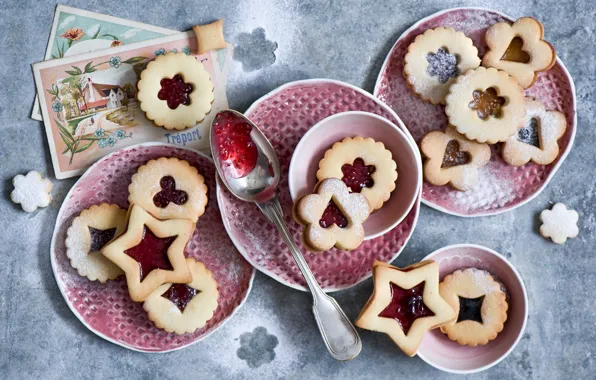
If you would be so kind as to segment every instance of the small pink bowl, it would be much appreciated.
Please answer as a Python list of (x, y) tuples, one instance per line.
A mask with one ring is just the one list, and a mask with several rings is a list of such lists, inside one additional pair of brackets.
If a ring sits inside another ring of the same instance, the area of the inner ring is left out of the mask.
[(383, 142), (386, 148), (392, 152), (393, 158), (397, 164), (398, 177), (396, 183), (396, 188), (392, 193), (390, 198), (381, 209), (373, 213), (364, 224), (365, 234), (365, 241), (382, 235), (397, 226), (406, 216), (414, 204), (419, 193), (422, 182), (422, 170), (419, 150), (413, 141), (401, 130), (387, 119), (371, 113), (358, 111), (351, 111), (335, 114), (322, 120), (311, 128), (301, 139), (293, 153), (289, 169), (289, 189), (293, 202), (312, 192), (317, 182), (316, 173), (318, 169), (318, 164), (328, 149), (335, 143), (347, 137), (359, 136), (372, 138), (376, 141)]
[(441, 280), (447, 275), (458, 269), (471, 267), (483, 269), (494, 275), (505, 285), (509, 297), (509, 308), (508, 317), (503, 330), (496, 339), (483, 346), (472, 347), (460, 345), (450, 340), (438, 328), (426, 334), (418, 350), (418, 356), (433, 367), (448, 372), (462, 374), (479, 372), (487, 369), (495, 365), (505, 358), (515, 347), (523, 335), (528, 317), (528, 301), (525, 287), (517, 270), (500, 254), (486, 247), (470, 244), (460, 244), (447, 246), (436, 251), (427, 256), (424, 260), (432, 259), (439, 264)]

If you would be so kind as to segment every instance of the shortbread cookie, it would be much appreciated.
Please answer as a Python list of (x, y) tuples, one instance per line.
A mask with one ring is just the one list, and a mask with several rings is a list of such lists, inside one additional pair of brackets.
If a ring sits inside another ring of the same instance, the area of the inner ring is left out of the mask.
[(319, 183), (315, 189), (315, 194), (306, 195), (297, 202), (294, 209), (295, 220), (306, 227), (303, 230), (303, 239), (306, 246), (313, 251), (323, 251), (335, 247), (345, 250), (353, 250), (361, 244), (364, 238), (364, 229), (362, 224), (368, 217), (371, 211), (369, 203), (362, 194), (350, 193), (345, 183), (336, 178), (329, 178)]
[(209, 74), (201, 62), (193, 56), (188, 56), (183, 53), (169, 53), (157, 57), (147, 65), (146, 69), (141, 72), (141, 78), (137, 85), (138, 89), (137, 95), (141, 108), (146, 114), (147, 118), (153, 121), (156, 125), (169, 129), (180, 130), (197, 125), (210, 112), (214, 98), (213, 87)]
[(482, 66), (493, 67), (507, 72), (516, 79), (522, 87), (528, 88), (536, 82), (538, 72), (550, 69), (556, 63), (556, 54), (552, 45), (543, 40), (544, 34), (544, 26), (537, 20), (530, 17), (522, 17), (511, 25), (506, 22), (497, 23), (488, 28), (485, 35), (485, 39), (488, 46), (488, 50), (483, 57)]
[(476, 346), (483, 345), (496, 338), (503, 329), (507, 318), (508, 305), (506, 295), (500, 283), (495, 280), (492, 275), (485, 271), (472, 268), (458, 270), (444, 278), (439, 287), (440, 295), (455, 311), (458, 317), (455, 321), (441, 327), (441, 331), (446, 334), (452, 340), (462, 345)]
[(188, 219), (174, 219), (163, 221), (156, 219), (138, 205), (132, 205), (129, 214), (126, 232), (102, 248), (101, 253), (123, 270), (126, 276), (128, 290), (132, 300), (138, 302), (144, 301), (155, 289), (165, 283), (188, 283), (192, 281), (192, 276), (185, 261), (184, 250), (195, 228), (194, 223)]
[(178, 334), (191, 333), (204, 326), (212, 317), (218, 306), (218, 285), (211, 271), (206, 268), (204, 264), (187, 257), (186, 262), (192, 275), (192, 282), (185, 284), (177, 284), (167, 283), (160, 286), (148, 296), (143, 305), (148, 314), (148, 318), (159, 328)]
[(227, 45), (223, 33), (223, 26), (224, 20), (221, 19), (212, 23), (204, 25), (196, 25), (192, 28), (195, 34), (197, 42), (197, 54), (201, 54), (213, 50), (225, 48)]
[(464, 136), (458, 133), (453, 126), (449, 125), (444, 132), (440, 131), (431, 131), (422, 138), (420, 145), (421, 151), (426, 158), (423, 170), (425, 180), (434, 185), (439, 186), (449, 184), (457, 190), (466, 191), (474, 187), (478, 181), (478, 169), (488, 164), (491, 156), (491, 151), (488, 145), (467, 140)]
[(53, 185), (49, 179), (43, 178), (39, 172), (35, 171), (31, 171), (24, 175), (18, 175), (13, 178), (12, 183), (15, 189), (10, 193), (11, 200), (15, 203), (20, 204), (23, 210), (29, 213), (34, 211), (38, 208), (44, 208), (48, 206), (52, 199), (51, 192)]
[(124, 273), (120, 268), (100, 253), (103, 247), (125, 231), (127, 211), (114, 204), (103, 203), (84, 210), (73, 221), (67, 232), (66, 243), (66, 254), (70, 261), (71, 266), (76, 269), (79, 274), (93, 281), (97, 280), (103, 283), (116, 278)]
[(532, 98), (526, 98), (526, 115), (522, 127), (518, 131), (503, 144), (502, 153), (503, 158), (509, 165), (519, 166), (523, 165), (531, 161), (540, 165), (547, 165), (553, 162), (558, 156), (559, 152), (558, 139), (562, 137), (565, 132), (567, 124), (565, 117), (561, 112), (555, 111), (547, 111), (541, 102)]
[(204, 212), (208, 202), (207, 193), (207, 187), (204, 182), (204, 178), (197, 169), (186, 161), (175, 158), (162, 157), (158, 159), (149, 161), (138, 169), (137, 173), (133, 175), (129, 189), (129, 203), (138, 205), (159, 219), (189, 219), (196, 223), (199, 218)]
[(371, 138), (356, 137), (352, 138), (347, 137), (340, 142), (336, 142), (325, 154), (323, 159), (319, 163), (317, 174), (318, 181), (322, 181), (329, 178), (341, 178), (351, 191), (365, 196), (374, 210), (380, 209), (385, 201), (389, 199), (391, 193), (396, 187), (395, 183), (398, 175), (396, 162), (392, 159), (392, 153), (386, 149), (382, 142), (376, 142)]
[(521, 127), (525, 113), (525, 104), (524, 91), (511, 76), (505, 72), (490, 68), (479, 67), (459, 77), (449, 89), (449, 93), (446, 99), (446, 106), (445, 111), (451, 124), (455, 126), (459, 133), (464, 134), (468, 139), (491, 144), (501, 141), (505, 141), (514, 134)]
[(423, 34), (417, 36), (413, 43), (409, 45), (404, 61), (404, 75), (410, 88), (423, 99), (434, 104), (445, 104), (445, 99), (449, 87), (455, 80), (457, 76), (479, 66), (481, 61), (478, 57), (478, 51), (471, 39), (461, 32), (456, 31), (452, 28), (439, 27), (439, 28), (426, 30)]
[(373, 265), (373, 273), (374, 291), (355, 322), (356, 326), (364, 329), (386, 333), (404, 353), (410, 356), (416, 355), (419, 346), (426, 332), (450, 322), (457, 318), (454, 310), (439, 296), (439, 265), (433, 261), (424, 261), (402, 269), (377, 261)]
[(540, 234), (546, 238), (550, 238), (555, 244), (564, 244), (568, 238), (575, 238), (579, 233), (579, 229), (577, 224), (579, 219), (579, 215), (575, 210), (569, 209), (562, 203), (556, 203), (551, 210), (545, 210), (541, 212), (540, 217), (542, 224), (540, 227)]

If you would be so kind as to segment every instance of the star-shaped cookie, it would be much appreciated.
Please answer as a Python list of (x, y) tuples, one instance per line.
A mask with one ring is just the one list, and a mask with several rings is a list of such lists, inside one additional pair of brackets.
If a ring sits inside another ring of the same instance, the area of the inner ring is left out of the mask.
[(192, 281), (192, 275), (185, 261), (184, 250), (195, 228), (195, 224), (190, 219), (174, 219), (163, 221), (156, 219), (138, 205), (133, 205), (129, 211), (127, 231), (115, 240), (103, 247), (101, 253), (118, 266), (125, 272), (129, 293), (133, 301), (140, 302), (145, 300), (156, 288), (165, 283), (188, 283)]
[(447, 302), (440, 297), (439, 290), (439, 265), (430, 259), (402, 269), (377, 261), (373, 265), (373, 273), (374, 291), (367, 303), (362, 310), (355, 323), (359, 328), (386, 333), (409, 357), (415, 355), (425, 333), (430, 330), (441, 326), (452, 321), (457, 317), (455, 312)]

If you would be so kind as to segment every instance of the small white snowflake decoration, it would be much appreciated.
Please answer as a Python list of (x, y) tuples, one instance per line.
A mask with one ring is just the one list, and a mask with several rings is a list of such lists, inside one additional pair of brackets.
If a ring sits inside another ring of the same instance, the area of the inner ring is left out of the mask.
[(543, 237), (551, 239), (555, 244), (564, 244), (568, 238), (575, 238), (579, 232), (578, 224), (579, 214), (574, 210), (568, 210), (564, 204), (560, 203), (556, 203), (551, 210), (545, 210), (541, 212), (540, 219), (543, 223), (540, 228), (540, 233)]
[(48, 206), (51, 200), (51, 196), (50, 193), (53, 185), (51, 181), (42, 177), (40, 173), (36, 171), (31, 171), (24, 175), (18, 175), (13, 178), (14, 189), (11, 193), (11, 199), (14, 203), (21, 204), (22, 209), (27, 212), (34, 212), (38, 207), (42, 208)]

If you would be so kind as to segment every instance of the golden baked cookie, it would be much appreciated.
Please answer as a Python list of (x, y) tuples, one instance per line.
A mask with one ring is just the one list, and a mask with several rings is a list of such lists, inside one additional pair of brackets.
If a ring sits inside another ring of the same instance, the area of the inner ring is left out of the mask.
[(507, 22), (496, 23), (487, 29), (485, 36), (485, 40), (488, 46), (488, 50), (483, 57), (482, 65), (486, 67), (493, 67), (507, 72), (516, 79), (523, 88), (529, 88), (536, 82), (538, 72), (550, 69), (556, 63), (556, 54), (552, 45), (543, 40), (544, 34), (544, 26), (537, 20), (530, 17), (523, 17), (511, 24)]
[(455, 322), (441, 326), (441, 331), (446, 334), (452, 340), (462, 345), (476, 346), (483, 345), (496, 338), (503, 329), (507, 317), (508, 305), (505, 292), (499, 282), (495, 281), (492, 275), (485, 271), (472, 268), (458, 270), (444, 278), (439, 287), (441, 297), (455, 310), (458, 316)]
[(175, 158), (162, 157), (158, 159), (149, 161), (138, 169), (137, 173), (133, 175), (129, 189), (129, 203), (138, 205), (159, 219), (189, 219), (196, 223), (200, 216), (204, 213), (208, 200), (207, 194), (208, 190), (203, 177), (194, 166), (192, 166), (186, 161)]
[(531, 161), (540, 165), (547, 165), (551, 163), (558, 157), (559, 151), (558, 140), (564, 135), (567, 125), (565, 117), (561, 112), (555, 111), (547, 111), (544, 105), (539, 101), (532, 98), (526, 98), (526, 115), (521, 128), (503, 144), (502, 151), (503, 158), (509, 165), (519, 166), (523, 165)]
[(157, 57), (141, 72), (141, 78), (137, 84), (138, 90), (137, 97), (140, 103), (140, 108), (145, 112), (148, 119), (153, 121), (156, 125), (169, 129), (180, 130), (194, 126), (201, 121), (210, 112), (214, 98), (213, 92), (214, 88), (209, 74), (201, 62), (193, 56), (188, 56), (183, 53), (168, 53)]
[(486, 142), (492, 144), (501, 141), (505, 141), (514, 134), (521, 127), (525, 114), (525, 104), (524, 91), (514, 79), (505, 72), (490, 68), (479, 67), (458, 77), (454, 84), (449, 89), (449, 93), (446, 98), (446, 106), (445, 110), (450, 124), (456, 127), (457, 131), (471, 140), (475, 140), (481, 143)]
[(396, 170), (397, 166), (390, 151), (386, 149), (382, 142), (377, 142), (371, 138), (357, 137), (352, 138), (348, 137), (334, 144), (331, 149), (327, 150), (323, 158), (319, 163), (317, 174), (318, 181), (322, 181), (329, 178), (340, 178), (352, 192), (364, 195), (368, 200), (373, 210), (380, 209), (385, 201), (389, 200), (391, 192), (395, 189), (398, 174)]
[(336, 178), (330, 178), (320, 182), (315, 189), (315, 193), (303, 197), (295, 204), (294, 211), (295, 220), (304, 226), (303, 233), (303, 240), (308, 249), (315, 251), (324, 251), (336, 247), (343, 250), (352, 250), (360, 246), (364, 238), (364, 229), (362, 224), (368, 217), (371, 211), (368, 200), (361, 194), (349, 192), (345, 183)]
[(355, 322), (356, 326), (364, 329), (386, 333), (402, 350), (407, 356), (414, 356), (426, 332), (450, 322), (457, 318), (454, 310), (439, 296), (439, 265), (430, 259), (401, 269), (378, 261), (373, 264), (373, 273), (374, 291)]
[(224, 20), (220, 19), (212, 23), (204, 25), (196, 25), (192, 27), (196, 37), (197, 43), (197, 54), (201, 54), (211, 50), (221, 49), (227, 46), (223, 33), (223, 26)]
[(410, 88), (423, 99), (434, 104), (445, 104), (445, 100), (449, 87), (458, 75), (479, 66), (481, 61), (478, 57), (478, 51), (470, 38), (452, 28), (439, 27), (434, 29), (430, 29), (415, 38), (414, 42), (409, 45), (404, 60), (404, 75)]
[(212, 317), (218, 306), (218, 285), (211, 271), (202, 263), (187, 257), (186, 262), (192, 275), (192, 282), (185, 284), (177, 284), (167, 283), (160, 286), (148, 296), (143, 305), (148, 314), (148, 318), (159, 328), (178, 334), (191, 333), (204, 326)]
[(105, 282), (116, 278), (124, 273), (120, 268), (100, 253), (101, 249), (108, 243), (119, 236), (125, 230), (127, 211), (114, 204), (103, 203), (99, 205), (94, 205), (84, 210), (74, 219), (67, 231), (66, 243), (66, 254), (70, 261), (71, 266), (76, 269), (79, 274), (93, 281)]
[(478, 169), (488, 164), (491, 156), (491, 150), (487, 144), (470, 141), (456, 131), (454, 127), (449, 125), (444, 132), (440, 131), (431, 131), (424, 136), (420, 143), (421, 152), (426, 158), (423, 168), (424, 177), (427, 182), (437, 186), (449, 184), (457, 190), (466, 191), (474, 187), (478, 181)]

